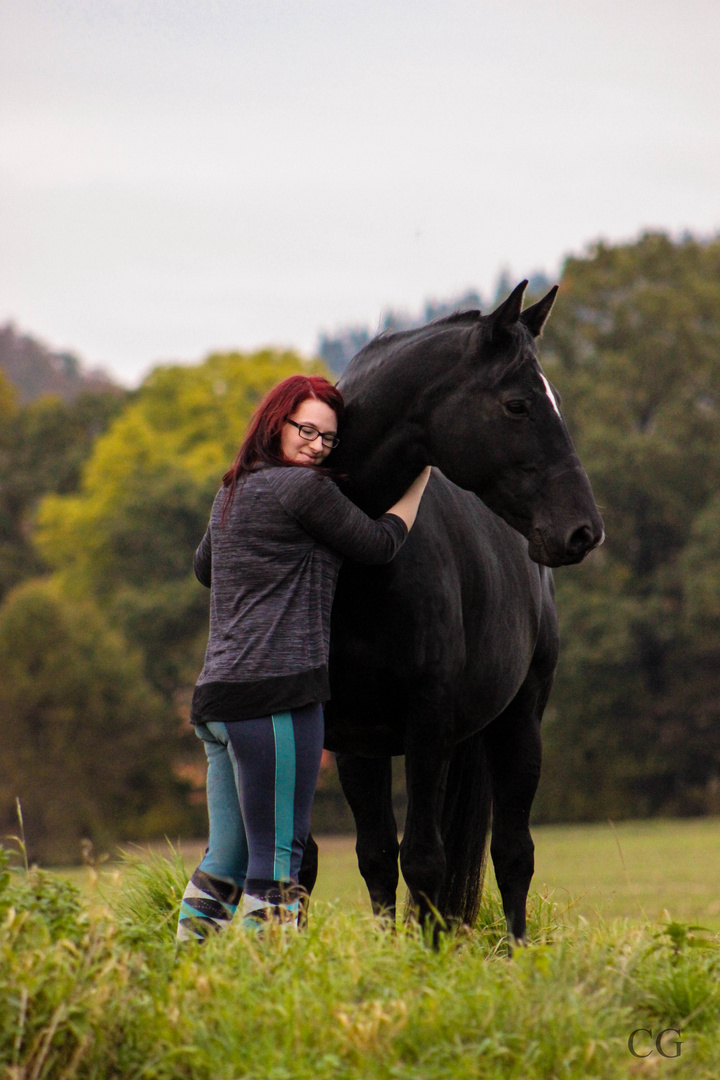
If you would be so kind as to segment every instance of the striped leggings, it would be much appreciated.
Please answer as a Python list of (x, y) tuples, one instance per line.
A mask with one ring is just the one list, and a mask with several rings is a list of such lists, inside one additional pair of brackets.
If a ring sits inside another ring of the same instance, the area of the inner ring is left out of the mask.
[(203, 740), (208, 761), (207, 794), (210, 826), (208, 848), (185, 891), (180, 916), (178, 937), (203, 936), (208, 929), (216, 929), (232, 917), (242, 898), (244, 920), (250, 924), (279, 913), (290, 921), (297, 915), (297, 879), (310, 826), (312, 804), (322, 752), (324, 726), (322, 705), (312, 704), (291, 711), (248, 720), (227, 723), (213, 722), (195, 726), (198, 736)]

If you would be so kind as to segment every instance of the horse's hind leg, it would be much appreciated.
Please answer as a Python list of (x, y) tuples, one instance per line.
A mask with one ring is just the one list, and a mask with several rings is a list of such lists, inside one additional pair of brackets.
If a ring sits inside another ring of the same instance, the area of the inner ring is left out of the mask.
[(340, 752), (336, 758), (342, 787), (355, 819), (357, 837), (356, 850), (360, 872), (366, 882), (375, 914), (386, 916), (392, 923), (395, 919), (396, 897), (399, 876), (397, 827), (392, 807), (392, 761), (391, 757), (367, 758)]
[(530, 813), (540, 776), (541, 758), (540, 721), (550, 686), (533, 686), (532, 674), (513, 702), (485, 731), (485, 743), (493, 793), (493, 814), (491, 854), (507, 922), (508, 934), (517, 941), (524, 940), (526, 932), (526, 912), (527, 896), (534, 869), (534, 847), (529, 826)]
[(302, 861), (298, 877), (298, 882), (303, 891), (300, 901), (298, 924), (301, 928), (307, 926), (310, 896), (315, 886), (318, 870), (318, 846), (313, 836), (309, 834), (304, 848)]

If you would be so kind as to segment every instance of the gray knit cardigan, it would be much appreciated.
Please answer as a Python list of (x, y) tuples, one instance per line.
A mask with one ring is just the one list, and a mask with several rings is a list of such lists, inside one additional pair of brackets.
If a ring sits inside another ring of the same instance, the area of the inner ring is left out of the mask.
[(330, 477), (312, 467), (292, 466), (280, 467), (259, 466), (238, 486), (223, 523), (222, 516), (227, 490), (222, 488), (215, 499), (208, 528), (195, 554), (194, 569), (200, 582), (211, 589), (210, 628), (204, 666), (197, 682), (192, 702), (192, 723), (236, 721), (266, 715), (329, 699), (328, 662), (331, 606), (343, 556), (369, 565), (390, 562), (408, 535), (402, 519), (389, 513), (373, 521), (345, 497)]

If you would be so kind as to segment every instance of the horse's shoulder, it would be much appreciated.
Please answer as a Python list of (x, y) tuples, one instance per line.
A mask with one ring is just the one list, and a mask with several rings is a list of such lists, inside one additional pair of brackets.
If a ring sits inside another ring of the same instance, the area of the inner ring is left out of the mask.
[(525, 543), (521, 537), (497, 515), (475, 494), (454, 484), (440, 473), (437, 473), (437, 482), (427, 491), (428, 505), (434, 507), (433, 528), (451, 534), (469, 534), (481, 541), (493, 544), (506, 539), (508, 532), (516, 537), (520, 546)]

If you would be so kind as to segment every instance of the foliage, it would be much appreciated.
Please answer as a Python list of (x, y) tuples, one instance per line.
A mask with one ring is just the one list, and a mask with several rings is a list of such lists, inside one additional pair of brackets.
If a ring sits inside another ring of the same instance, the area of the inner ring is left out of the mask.
[(9, 871), (10, 853), (0, 846), (0, 919), (16, 918), (19, 914), (40, 921), (47, 932), (49, 941), (68, 940), (79, 946), (88, 920), (87, 912), (82, 902), (79, 889), (67, 880), (36, 867), (28, 868), (22, 874), (13, 874)]
[[(438, 951), (428, 948), (412, 925), (386, 934), (368, 916), (341, 913), (329, 905), (313, 908), (308, 931), (290, 936), (272, 928), (259, 938), (236, 925), (200, 946), (190, 942), (178, 952), (145, 916), (133, 931), (105, 906), (83, 900), (71, 889), (50, 894), (46, 874), (37, 905), (30, 904), (24, 874), (0, 879), (0, 897), (5, 916), (0, 925), (0, 1062), (9, 1078), (136, 1080), (267, 1080), (381, 1077), (531, 1080), (628, 1077), (646, 1065), (628, 1051), (628, 1038), (634, 1029), (680, 1029), (680, 1060), (648, 1059), (650, 1064), (707, 1080), (716, 1075), (716, 1049), (720, 1026), (720, 956), (716, 950), (686, 949), (676, 958), (662, 950), (650, 951), (657, 931), (653, 925), (568, 923), (544, 902), (531, 904), (531, 943), (508, 960), (493, 931), (501, 917), (497, 897), (486, 908), (480, 926), (442, 937)], [(160, 897), (175, 872), (156, 863), (145, 871), (148, 889)]]
[(0, 420), (5, 424), (15, 413), (17, 408), (16, 401), (16, 393), (13, 386), (0, 369)]
[(30, 857), (47, 861), (74, 861), (80, 857), (80, 841), (86, 838), (103, 848), (117, 839), (153, 835), (178, 826), (182, 809), (182, 787), (172, 774), (169, 758), (174, 742), (178, 741), (176, 716), (145, 681), (141, 659), (89, 600), (69, 601), (52, 580), (36, 580), (16, 587), (0, 609), (0, 722), (5, 733), (0, 750), (0, 829), (12, 829), (18, 795), (23, 805)]
[(0, 371), (16, 388), (18, 396), (23, 403), (50, 396), (69, 402), (83, 393), (94, 394), (116, 389), (110, 378), (102, 371), (87, 371), (77, 356), (67, 352), (54, 352), (30, 336), (18, 333), (12, 323), (0, 327)]
[[(0, 909), (4, 917), (0, 926), (0, 1061), (8, 1078), (94, 1077), (128, 1076), (118, 1064), (124, 1053), (149, 1053), (147, 1033), (124, 1027), (130, 1015), (141, 1026), (148, 1007), (148, 960), (154, 959), (157, 972), (167, 978), (170, 961), (161, 969), (152, 941), (144, 951), (133, 952), (102, 910), (91, 912), (76, 888), (46, 872), (34, 870), (22, 874), (3, 875), (0, 881)], [(95, 1052), (100, 1047), (101, 1063)]]
[(663, 929), (654, 935), (656, 942), (649, 951), (653, 952), (663, 950), (669, 951), (673, 962), (677, 963), (684, 952), (689, 948), (712, 949), (718, 948), (718, 942), (705, 936), (711, 933), (707, 928), (697, 925), (688, 925), (673, 920), (665, 924)]
[(124, 850), (120, 869), (121, 887), (111, 892), (107, 899), (120, 925), (130, 937), (156, 937), (171, 944), (175, 939), (181, 899), (184, 893), (188, 878), (181, 852), (168, 843), (168, 857), (152, 852), (148, 853), (137, 848)]
[(4, 382), (0, 371), (0, 599), (14, 585), (43, 571), (44, 567), (33, 546), (31, 539), (32, 520), (38, 500), (48, 492), (66, 494), (78, 488), (82, 467), (96, 439), (120, 410), (127, 395), (118, 390), (94, 394), (84, 393), (68, 403), (56, 397), (43, 397), (23, 407), (16, 407), (10, 386)]
[(546, 775), (537, 807), (540, 818), (557, 820), (713, 812), (720, 810), (720, 584), (720, 551), (718, 543), (720, 472), (720, 241), (673, 240), (650, 233), (635, 243), (612, 247), (601, 243), (585, 257), (567, 261), (559, 297), (542, 346), (544, 367), (563, 395), (563, 410), (606, 520), (607, 541), (583, 566), (555, 574), (564, 650), (547, 723)]

